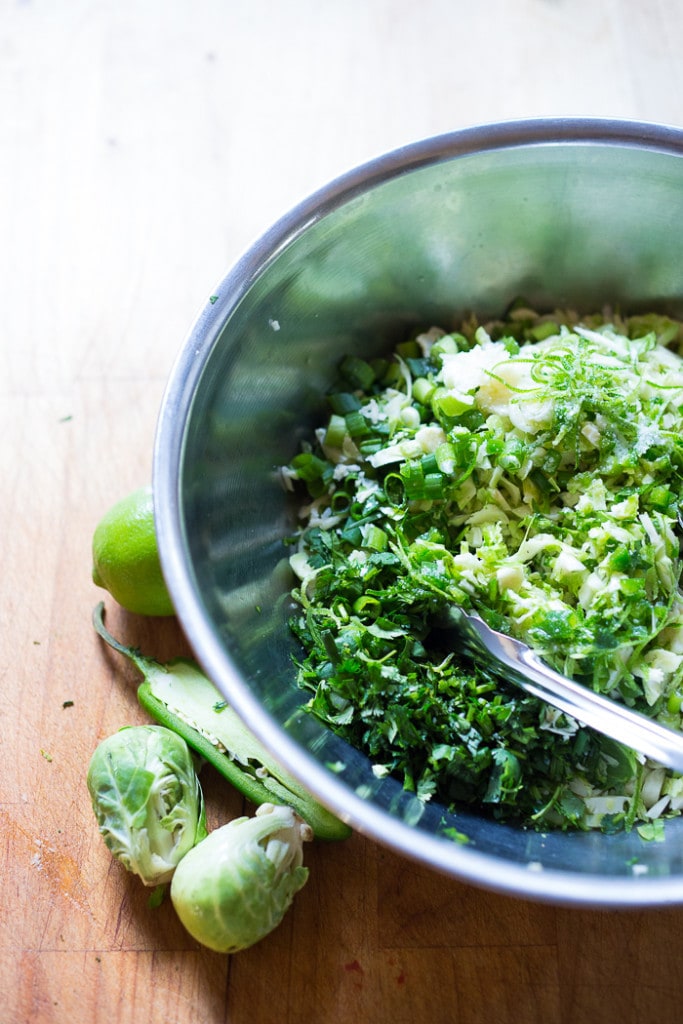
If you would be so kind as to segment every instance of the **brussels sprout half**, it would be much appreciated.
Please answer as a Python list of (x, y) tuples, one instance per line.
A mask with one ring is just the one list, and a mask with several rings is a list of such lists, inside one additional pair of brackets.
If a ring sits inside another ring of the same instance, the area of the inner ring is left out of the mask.
[(111, 853), (130, 871), (138, 875), (147, 886), (156, 886), (169, 881), (182, 858), (207, 834), (203, 796), (190, 750), (185, 741), (172, 731), (161, 726), (145, 725), (124, 728), (101, 742), (92, 755), (87, 776), (87, 783), (100, 832)]

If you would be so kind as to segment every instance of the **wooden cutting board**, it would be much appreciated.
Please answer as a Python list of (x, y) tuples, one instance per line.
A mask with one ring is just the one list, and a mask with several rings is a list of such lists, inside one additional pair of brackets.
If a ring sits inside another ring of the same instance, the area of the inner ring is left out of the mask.
[[(280, 928), (258, 946), (231, 958), (206, 952), (185, 934), (168, 902), (152, 910), (145, 888), (113, 862), (98, 835), (84, 783), (88, 760), (97, 742), (120, 726), (146, 720), (135, 700), (136, 671), (102, 649), (90, 625), (90, 610), (102, 595), (90, 581), (90, 537), (107, 506), (149, 478), (156, 415), (170, 367), (196, 310), (243, 247), (303, 195), (359, 161), (414, 139), (476, 122), (547, 114), (618, 115), (683, 123), (683, 7), (666, 2), (565, 0), (485, 0), (477, 5), (458, 0), (347, 0), (343, 3), (269, 0), (120, 1), (0, 0), (0, 677), (0, 1024), (214, 1024), (403, 1024), (667, 1024), (680, 1018), (683, 909), (619, 912), (549, 907), (498, 895), (435, 874), (356, 834), (345, 843), (307, 848), (310, 879)], [(107, 602), (110, 627), (122, 638), (162, 658), (188, 650), (176, 622), (136, 620)], [(242, 812), (240, 798), (208, 770), (204, 778), (212, 826)]]

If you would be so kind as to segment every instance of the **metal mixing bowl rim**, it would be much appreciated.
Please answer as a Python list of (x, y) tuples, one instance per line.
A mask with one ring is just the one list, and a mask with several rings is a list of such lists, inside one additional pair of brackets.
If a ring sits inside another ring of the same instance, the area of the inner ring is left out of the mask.
[(585, 874), (550, 869), (536, 870), (415, 829), (359, 797), (292, 740), (250, 691), (207, 617), (186, 553), (181, 502), (179, 469), (182, 459), (185, 431), (197, 384), (227, 317), (271, 261), (309, 227), (361, 193), (389, 179), (438, 162), (492, 150), (558, 144), (623, 146), (656, 150), (683, 157), (683, 129), (649, 122), (599, 118), (559, 118), (510, 121), (471, 127), (417, 141), (377, 157), (339, 176), (292, 208), (246, 250), (227, 273), (199, 313), (172, 367), (159, 414), (153, 456), (153, 483), (158, 540), (163, 569), (181, 625), (201, 665), (218, 686), (228, 680), (232, 704), (263, 743), (334, 812), (360, 832), (413, 860), (466, 882), (506, 894), (573, 906), (641, 907), (683, 903), (683, 878)]

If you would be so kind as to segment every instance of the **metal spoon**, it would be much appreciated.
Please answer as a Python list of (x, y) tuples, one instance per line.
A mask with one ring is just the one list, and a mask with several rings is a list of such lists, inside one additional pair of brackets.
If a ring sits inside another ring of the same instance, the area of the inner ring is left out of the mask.
[(446, 626), (455, 628), (469, 653), (479, 655), (499, 674), (505, 668), (504, 677), (517, 684), (527, 692), (541, 699), (588, 726), (667, 767), (683, 773), (683, 733), (670, 729), (627, 707), (601, 695), (551, 669), (525, 644), (489, 627), (477, 613), (465, 611), (457, 606), (448, 610)]

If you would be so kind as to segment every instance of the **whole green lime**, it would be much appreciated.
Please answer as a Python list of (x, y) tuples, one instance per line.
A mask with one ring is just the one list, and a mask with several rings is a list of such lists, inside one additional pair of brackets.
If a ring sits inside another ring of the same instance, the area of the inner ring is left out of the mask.
[(92, 544), (93, 569), (92, 577), (95, 584), (106, 589), (121, 606), (134, 613), (151, 616), (169, 616), (175, 613), (162, 573), (155, 531), (152, 489), (148, 486), (134, 491), (111, 507), (104, 515), (95, 529)]

